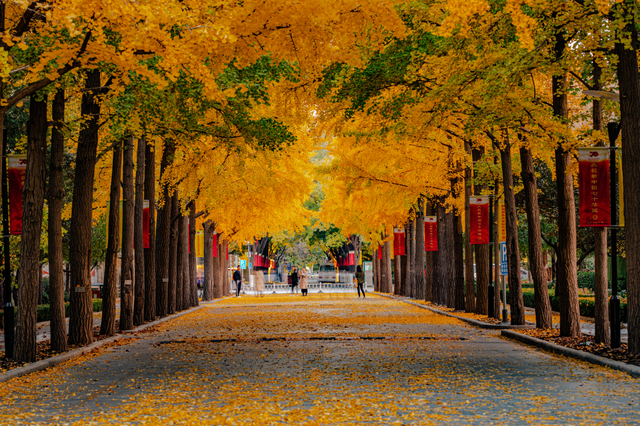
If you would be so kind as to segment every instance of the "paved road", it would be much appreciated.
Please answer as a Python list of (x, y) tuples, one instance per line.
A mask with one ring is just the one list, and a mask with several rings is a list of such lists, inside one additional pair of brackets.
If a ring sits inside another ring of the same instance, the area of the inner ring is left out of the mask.
[(14, 380), (0, 387), (0, 423), (35, 422), (69, 424), (105, 423), (124, 424), (135, 422), (197, 424), (340, 424), (359, 423), (382, 424), (567, 424), (640, 424), (640, 382), (623, 374), (548, 354), (501, 339), (495, 333), (477, 330), (452, 319), (397, 301), (378, 297), (360, 299), (350, 294), (313, 294), (306, 298), (280, 295), (225, 300), (145, 332), (126, 345), (117, 345), (41, 373)]

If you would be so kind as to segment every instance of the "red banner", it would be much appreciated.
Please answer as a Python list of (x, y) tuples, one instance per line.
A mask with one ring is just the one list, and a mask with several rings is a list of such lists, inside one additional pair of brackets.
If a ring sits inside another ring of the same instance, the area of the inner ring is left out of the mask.
[(382, 247), (380, 244), (377, 251), (378, 259), (381, 260), (382, 258)]
[(348, 257), (348, 265), (351, 266), (355, 265), (355, 253), (354, 251), (350, 251)]
[(143, 247), (146, 249), (150, 248), (149, 225), (149, 200), (144, 200), (143, 209), (143, 243), (144, 241)]
[(424, 220), (425, 240), (425, 251), (438, 251), (437, 219), (437, 216), (425, 216)]
[(470, 198), (470, 220), (471, 224), (470, 229), (470, 244), (489, 244), (489, 196), (474, 196)]
[(611, 225), (609, 170), (609, 158), (610, 152), (609, 148), (602, 148), (581, 148), (578, 150), (579, 164), (579, 205), (580, 227), (607, 227)]
[(8, 167), (9, 186), (10, 210), (10, 235), (20, 235), (22, 230), (23, 200), (22, 191), (25, 179), (27, 162), (27, 155), (7, 155)]
[(213, 248), (212, 249), (213, 253), (213, 257), (218, 257), (218, 239), (217, 232), (214, 231), (214, 233), (212, 237), (212, 244)]
[(406, 255), (405, 246), (405, 231), (402, 229), (398, 229), (394, 228), (394, 256), (402, 256)]

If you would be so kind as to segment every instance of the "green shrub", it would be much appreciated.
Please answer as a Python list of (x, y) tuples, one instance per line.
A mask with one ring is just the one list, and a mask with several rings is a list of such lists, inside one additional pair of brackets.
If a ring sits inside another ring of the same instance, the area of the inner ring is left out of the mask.
[(595, 272), (587, 271), (578, 271), (577, 275), (578, 281), (578, 287), (580, 288), (587, 289), (591, 291), (595, 291)]
[[(580, 315), (585, 317), (594, 318), (595, 316), (595, 301), (590, 298), (579, 298), (580, 311)], [(523, 291), (523, 302), (525, 307), (535, 308), (535, 299), (533, 291)], [(550, 295), (550, 303), (553, 311), (560, 312), (560, 301), (559, 296)], [(626, 323), (628, 319), (627, 303), (621, 302), (620, 312), (621, 321)], [(507, 301), (511, 300), (509, 299), (509, 291), (507, 291)]]

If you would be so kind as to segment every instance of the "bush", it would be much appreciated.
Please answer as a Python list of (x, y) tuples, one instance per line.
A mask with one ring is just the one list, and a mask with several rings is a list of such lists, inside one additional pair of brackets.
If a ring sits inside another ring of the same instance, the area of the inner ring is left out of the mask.
[[(585, 317), (594, 318), (595, 316), (595, 301), (590, 298), (579, 298), (580, 311), (580, 315)], [(525, 307), (535, 308), (535, 303), (534, 292), (530, 291), (523, 291), (523, 302)], [(559, 296), (550, 295), (550, 302), (553, 311), (560, 312), (560, 301)], [(626, 323), (628, 319), (627, 303), (621, 302), (620, 311), (621, 321)], [(507, 290), (507, 300), (509, 300), (509, 293)]]
[(577, 275), (578, 281), (578, 287), (580, 288), (587, 289), (593, 292), (595, 289), (595, 272), (587, 271), (578, 271)]

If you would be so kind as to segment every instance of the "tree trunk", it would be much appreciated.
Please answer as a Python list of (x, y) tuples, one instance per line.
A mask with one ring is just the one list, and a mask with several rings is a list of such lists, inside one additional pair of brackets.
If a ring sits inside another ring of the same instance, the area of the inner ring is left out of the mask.
[(635, 3), (629, 0), (625, 0), (620, 6), (623, 18), (627, 21), (622, 31), (630, 43), (627, 48), (622, 42), (616, 43), (616, 52), (619, 59), (617, 73), (620, 89), (621, 130), (622, 138), (622, 167), (624, 178), (624, 202), (626, 249), (628, 315), (629, 351), (633, 354), (640, 354), (640, 167), (640, 110), (640, 74), (638, 69), (637, 50), (638, 44), (635, 19), (636, 7)]
[(416, 260), (416, 221), (415, 219), (411, 221), (411, 230), (409, 243), (410, 245), (411, 257), (409, 261), (409, 274), (408, 276), (410, 281), (409, 285), (409, 290), (410, 292), (409, 297), (416, 299), (417, 298), (416, 279), (416, 266), (415, 268)]
[(392, 255), (391, 242), (387, 241), (385, 244), (385, 249), (386, 255), (384, 259), (387, 278), (386, 284), (385, 285), (386, 289), (386, 293), (393, 294), (393, 277), (391, 259)]
[[(573, 186), (573, 178), (570, 166), (570, 153), (559, 144), (555, 150), (558, 211), (558, 229), (564, 231), (559, 233), (557, 248), (558, 264), (557, 277), (557, 291), (560, 301), (560, 335), (566, 337), (579, 337), (581, 333), (579, 304), (577, 280), (576, 235), (575, 205)], [(566, 92), (567, 84), (567, 78), (566, 74), (552, 76), (553, 104), (553, 113), (561, 121), (566, 122), (568, 118), (568, 105)], [(564, 53), (566, 44), (563, 33), (557, 33), (556, 38), (555, 49), (556, 57), (560, 61)]]
[[(479, 244), (474, 247), (475, 251), (476, 285), (476, 313), (483, 315), (488, 315), (488, 289), (491, 271), (489, 267), (490, 251), (490, 245)], [(484, 154), (484, 147), (479, 147), (481, 149), (473, 150), (472, 154), (474, 162), (479, 161)], [(476, 195), (481, 195), (483, 190), (487, 190), (487, 184), (476, 185), (475, 190)]]
[(536, 324), (537, 328), (553, 328), (552, 315), (548, 292), (545, 262), (542, 253), (542, 244), (539, 209), (538, 205), (537, 184), (533, 163), (533, 158), (530, 150), (523, 146), (520, 151), (522, 170), (521, 174), (524, 186), (524, 190), (528, 227), (529, 264), (534, 284)]
[(197, 274), (196, 251), (196, 243), (195, 245), (196, 237), (196, 205), (194, 200), (190, 205), (189, 220), (190, 225), (189, 236), (190, 234), (189, 247), (190, 251), (189, 256), (189, 265), (190, 267), (189, 272), (191, 287), (191, 295), (190, 306), (198, 306), (199, 302), (198, 301)]
[(214, 229), (214, 225), (203, 223), (204, 251), (204, 274), (203, 297), (203, 301), (208, 301), (213, 299), (213, 275), (214, 271), (213, 264), (214, 261), (213, 256), (213, 245), (212, 234)]
[(465, 311), (465, 278), (464, 274), (463, 245), (462, 217), (458, 214), (453, 214), (453, 219), (454, 241), (455, 273), (456, 273), (455, 298), (455, 310)]
[(54, 123), (51, 133), (51, 147), (48, 204), (49, 209), (48, 218), (49, 283), (51, 350), (58, 353), (66, 352), (68, 349), (65, 317), (64, 294), (64, 287), (62, 241), (62, 212), (64, 201), (63, 161), (64, 147), (64, 135), (63, 130), (65, 118), (65, 91), (61, 89), (55, 93), (52, 106), (52, 119)]
[(520, 270), (521, 264), (519, 248), (514, 186), (511, 156), (511, 146), (507, 139), (504, 146), (500, 151), (503, 176), (503, 185), (505, 201), (506, 231), (506, 244), (508, 260), (508, 278), (510, 297), (511, 325), (525, 325), (525, 314), (520, 277)]
[(177, 246), (176, 281), (176, 311), (182, 311), (184, 308), (184, 271), (185, 265), (184, 258), (185, 260), (184, 251), (185, 247), (184, 242), (185, 231), (184, 226), (184, 219), (179, 212), (180, 216), (176, 221), (177, 223), (177, 238), (176, 242)]
[(223, 246), (224, 250), (222, 254), (223, 262), (224, 266), (223, 275), (223, 286), (222, 297), (227, 297), (230, 293), (230, 285), (229, 270), (228, 247), (229, 242), (225, 239), (223, 242)]
[[(465, 310), (468, 312), (476, 312), (476, 307), (475, 282), (473, 264), (474, 266), (473, 253), (473, 249), (470, 243), (470, 198), (473, 192), (472, 183), (472, 167), (465, 167), (465, 223), (464, 227), (465, 231), (465, 249), (465, 296)], [(471, 149), (469, 141), (465, 141), (465, 149), (470, 156), (471, 153)]]
[(145, 276), (144, 243), (144, 224), (143, 220), (144, 206), (144, 186), (146, 139), (141, 137), (138, 141), (136, 164), (137, 164), (135, 178), (135, 199), (134, 222), (134, 238), (135, 260), (135, 291), (133, 321), (134, 326), (138, 326), (144, 324), (145, 310), (145, 290), (146, 280)]
[(155, 320), (156, 316), (156, 252), (156, 207), (155, 184), (155, 152), (150, 144), (147, 142), (145, 156), (145, 174), (144, 193), (149, 205), (148, 227), (149, 231), (149, 248), (144, 249), (145, 275), (145, 297), (144, 320), (148, 322)]
[(134, 164), (133, 157), (134, 145), (132, 136), (127, 136), (125, 140), (123, 159), (123, 176), (122, 180), (123, 198), (121, 260), (120, 289), (120, 321), (119, 326), (120, 330), (130, 330), (133, 328), (134, 288), (134, 257), (133, 253), (134, 237), (134, 213), (135, 209), (134, 200), (134, 178), (133, 174)]
[(405, 228), (405, 260), (403, 266), (402, 273), (401, 271), (403, 285), (402, 292), (402, 296), (410, 297), (411, 289), (410, 291), (411, 285), (410, 267), (411, 257), (411, 229), (412, 223), (408, 222)]
[(102, 317), (100, 334), (104, 335), (113, 336), (116, 331), (115, 323), (116, 319), (117, 277), (117, 261), (120, 243), (119, 207), (120, 197), (122, 150), (122, 143), (118, 143), (113, 150), (111, 183), (108, 216), (107, 243), (107, 249), (105, 261), (105, 268), (104, 283), (102, 295)]
[(215, 273), (214, 292), (215, 298), (219, 298), (223, 297), (223, 273), (224, 263), (222, 257), (222, 245), (221, 234), (218, 234), (217, 245), (217, 257), (215, 257)]
[[(610, 334), (610, 325), (608, 305), (607, 248), (607, 228), (600, 228), (593, 228), (595, 242), (594, 247), (595, 262), (594, 263), (595, 276), (594, 285), (595, 307), (595, 342), (607, 345), (611, 345)], [(593, 129), (603, 132), (604, 130), (602, 107), (602, 103), (598, 98), (594, 98), (593, 103), (592, 115), (593, 121)], [(596, 60), (593, 60), (593, 90), (602, 90), (602, 85), (600, 81), (602, 71)], [(604, 142), (599, 142), (597, 146), (605, 146)]]
[(189, 220), (188, 216), (185, 216), (181, 219), (183, 224), (182, 241), (181, 241), (183, 250), (182, 253), (183, 274), (182, 289), (183, 290), (182, 309), (184, 310), (190, 308), (191, 298), (190, 266), (189, 257)]
[(415, 293), (415, 298), (422, 300), (431, 300), (430, 296), (427, 292), (425, 277), (425, 252), (424, 229), (424, 204), (423, 200), (419, 200), (415, 223), (415, 258), (414, 271)]
[(71, 288), (69, 331), (69, 343), (76, 345), (87, 345), (93, 342), (93, 308), (90, 271), (91, 265), (91, 247), (92, 211), (95, 167), (97, 151), (100, 108), (97, 97), (100, 84), (100, 70), (94, 69), (87, 72), (85, 87), (90, 90), (83, 91), (81, 106), (81, 113), (84, 125), (79, 133), (74, 182), (71, 224), (70, 233), (70, 250)]
[(447, 277), (446, 298), (447, 307), (455, 309), (456, 303), (455, 299), (456, 293), (456, 280), (457, 276), (456, 265), (455, 242), (455, 232), (454, 214), (453, 210), (449, 210), (451, 206), (446, 209), (449, 211), (445, 213), (445, 220), (446, 250), (445, 252), (448, 260), (446, 273)]
[(175, 313), (179, 308), (177, 304), (177, 287), (178, 275), (177, 271), (178, 265), (178, 243), (179, 239), (178, 230), (178, 219), (173, 220), (179, 215), (179, 201), (177, 189), (172, 195), (170, 221), (170, 245), (169, 268), (168, 297), (168, 308), (169, 314)]
[[(496, 220), (496, 226), (494, 226), (494, 232), (493, 241), (495, 242), (493, 246), (493, 255), (494, 265), (491, 269), (493, 270), (493, 278), (495, 283), (494, 300), (494, 318), (501, 320), (501, 305), (502, 295), (501, 291), (502, 287), (501, 284), (499, 262), (500, 256), (499, 227)], [(494, 220), (497, 216), (498, 208), (498, 190), (500, 183), (497, 179), (494, 186), (494, 197), (493, 201), (494, 205)]]
[(438, 250), (434, 260), (437, 264), (437, 274), (435, 274), (433, 289), (433, 301), (440, 305), (447, 305), (447, 291), (450, 277), (448, 276), (449, 268), (449, 262), (454, 260), (449, 258), (448, 259), (447, 246), (447, 234), (448, 232), (446, 220), (445, 208), (440, 201), (436, 208), (438, 225), (437, 224), (438, 244)]
[(23, 198), (23, 220), (20, 247), (20, 266), (18, 272), (18, 294), (19, 304), (16, 333), (15, 348), (15, 360), (19, 362), (34, 362), (36, 358), (36, 322), (38, 298), (40, 283), (40, 244), (46, 180), (46, 166), (47, 104), (46, 100), (38, 100), (37, 94), (33, 94), (30, 100), (30, 115), (27, 125), (27, 162), (25, 179), (22, 192)]
[[(171, 223), (173, 199), (169, 191), (168, 185), (165, 181), (163, 185), (162, 207), (158, 212), (156, 256), (156, 273), (157, 277), (156, 282), (157, 297), (156, 302), (156, 312), (157, 316), (162, 317), (167, 316), (170, 309), (169, 293), (170, 271), (170, 264), (173, 262), (170, 260), (171, 244), (171, 231), (172, 227)], [(171, 157), (173, 153), (172, 144), (165, 144), (161, 164), (161, 182), (164, 177)]]
[(402, 275), (401, 271), (402, 267), (401, 255), (394, 255), (393, 265), (394, 269), (394, 294), (400, 296), (402, 292)]

